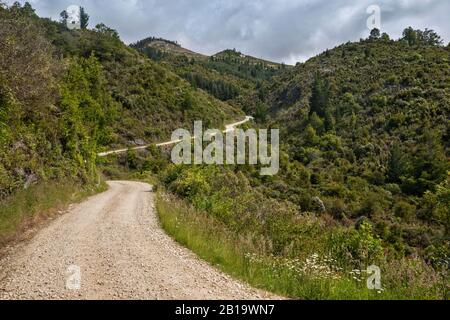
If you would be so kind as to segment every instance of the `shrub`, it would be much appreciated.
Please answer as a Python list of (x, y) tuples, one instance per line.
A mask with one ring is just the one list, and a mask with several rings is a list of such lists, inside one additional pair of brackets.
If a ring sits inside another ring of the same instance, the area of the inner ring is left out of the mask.
[(374, 235), (372, 231), (372, 225), (367, 222), (363, 222), (358, 230), (354, 229), (350, 230), (337, 230), (331, 233), (328, 244), (328, 249), (334, 258), (338, 261), (341, 266), (349, 268), (365, 268), (370, 265), (378, 263), (383, 259), (383, 249), (381, 239)]
[(404, 201), (400, 200), (401, 201), (397, 201), (393, 209), (395, 216), (399, 217), (408, 221), (410, 221), (415, 215), (416, 207)]

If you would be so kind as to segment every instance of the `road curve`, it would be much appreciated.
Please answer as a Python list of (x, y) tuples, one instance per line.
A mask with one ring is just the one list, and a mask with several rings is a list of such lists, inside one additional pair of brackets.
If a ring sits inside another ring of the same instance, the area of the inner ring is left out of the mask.
[[(0, 261), (0, 299), (271, 299), (275, 296), (248, 286), (224, 274), (198, 258), (191, 252), (178, 244), (163, 231), (159, 225), (154, 206), (154, 196), (150, 185), (138, 182), (118, 181), (110, 181), (108, 191), (94, 196), (82, 203), (70, 207), (67, 212), (42, 229), (30, 240), (10, 248)], [(79, 283), (73, 277), (77, 274), (73, 267), (80, 269)]]
[[(98, 157), (105, 157), (109, 155), (115, 154), (119, 154), (127, 152), (129, 150), (136, 150), (134, 151), (146, 149), (152, 145), (143, 145), (145, 146), (140, 146), (136, 147), (114, 150), (98, 153)], [(250, 116), (246, 116), (244, 120), (234, 123), (227, 125), (226, 124), (226, 129), (223, 131), (224, 133), (233, 131), (236, 127), (248, 122), (254, 118)], [(171, 140), (171, 141), (155, 144), (156, 147), (161, 147), (176, 144), (182, 141), (183, 140)]]

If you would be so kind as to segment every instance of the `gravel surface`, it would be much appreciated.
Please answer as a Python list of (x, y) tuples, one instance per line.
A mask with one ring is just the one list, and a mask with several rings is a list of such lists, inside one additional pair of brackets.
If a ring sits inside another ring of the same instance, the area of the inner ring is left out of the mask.
[(0, 299), (271, 299), (277, 296), (260, 291), (229, 277), (198, 258), (194, 254), (171, 239), (160, 227), (155, 211), (151, 186), (145, 183), (121, 181), (111, 181), (109, 190), (90, 198), (81, 204), (73, 205), (62, 215), (38, 232), (32, 239), (9, 248), (0, 261)]

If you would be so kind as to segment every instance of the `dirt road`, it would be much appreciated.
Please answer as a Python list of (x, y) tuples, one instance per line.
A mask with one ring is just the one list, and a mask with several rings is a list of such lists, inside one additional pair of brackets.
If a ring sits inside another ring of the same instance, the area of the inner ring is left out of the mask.
[[(134, 151), (147, 149), (147, 148), (151, 146), (152, 145), (145, 145), (141, 146), (135, 147), (108, 151), (99, 153), (98, 154), (99, 157), (105, 157), (109, 155), (126, 153), (129, 150), (134, 150)], [(253, 117), (249, 116), (246, 116), (244, 120), (230, 124), (226, 125), (226, 129), (223, 131), (224, 133), (229, 132), (234, 130), (239, 126), (253, 120)], [(183, 140), (173, 140), (169, 141), (156, 144), (154, 145), (157, 147), (163, 147), (173, 145), (178, 143), (182, 141)]]
[(70, 207), (67, 212), (42, 229), (30, 240), (10, 248), (8, 253), (0, 260), (0, 299), (248, 299), (273, 298), (270, 294), (254, 289), (221, 273), (172, 240), (160, 227), (155, 212), (151, 185), (137, 182), (114, 181), (109, 183), (109, 190), (90, 198), (84, 202)]

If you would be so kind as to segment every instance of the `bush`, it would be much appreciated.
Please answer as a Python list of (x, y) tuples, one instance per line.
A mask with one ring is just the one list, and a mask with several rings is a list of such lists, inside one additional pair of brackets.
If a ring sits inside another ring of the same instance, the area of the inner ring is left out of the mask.
[(393, 209), (395, 216), (396, 216), (403, 219), (407, 221), (410, 221), (415, 215), (416, 207), (404, 201), (400, 200), (401, 201), (397, 201)]
[(382, 240), (373, 234), (371, 224), (367, 222), (363, 222), (358, 230), (338, 230), (332, 233), (329, 238), (328, 249), (333, 257), (337, 260), (340, 265), (347, 268), (355, 268), (364, 269), (370, 265), (379, 263), (383, 258), (383, 253)]

